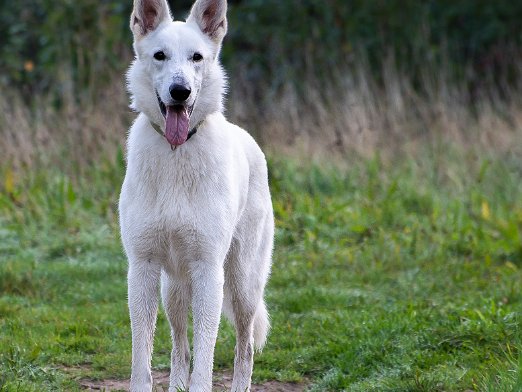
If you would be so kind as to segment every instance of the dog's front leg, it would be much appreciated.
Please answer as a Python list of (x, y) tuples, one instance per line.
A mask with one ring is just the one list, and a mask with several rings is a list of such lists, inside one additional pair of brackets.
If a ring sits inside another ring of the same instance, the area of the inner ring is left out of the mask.
[(160, 272), (161, 269), (159, 264), (148, 260), (130, 260), (128, 275), (128, 302), (130, 315), (132, 335), (132, 371), (130, 389), (133, 392), (147, 392), (152, 391), (151, 360), (154, 333), (158, 306), (158, 291)]
[(210, 392), (212, 388), (212, 375), (214, 350), (217, 337), (223, 299), (223, 293), (224, 275), (222, 263), (198, 261), (191, 264), (192, 296), (193, 319), (194, 325), (194, 365), (191, 377), (190, 388), (190, 392)]

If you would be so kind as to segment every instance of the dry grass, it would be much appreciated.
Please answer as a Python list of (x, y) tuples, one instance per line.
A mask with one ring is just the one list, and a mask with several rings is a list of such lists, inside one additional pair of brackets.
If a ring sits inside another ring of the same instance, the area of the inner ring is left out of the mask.
[(0, 96), (0, 148), (3, 153), (2, 163), (7, 163), (15, 168), (30, 167), (37, 165), (56, 165), (63, 168), (74, 167), (82, 168), (101, 157), (113, 156), (118, 148), (124, 143), (126, 131), (134, 116), (128, 108), (128, 99), (124, 90), (123, 77), (117, 83), (100, 92), (94, 100), (85, 99), (81, 103), (72, 98), (66, 97), (58, 109), (51, 97), (37, 97), (30, 106), (24, 101), (18, 93)]
[[(522, 133), (522, 96), (516, 93), (517, 86), (503, 87), (501, 100), (497, 89), (487, 89), (471, 98), (466, 89), (448, 81), (443, 72), (426, 74), (421, 86), (414, 88), (409, 77), (388, 64), (384, 66), (380, 84), (366, 71), (364, 64), (349, 72), (338, 72), (331, 77), (334, 82), (326, 84), (311, 76), (301, 85), (288, 84), (276, 91), (269, 88), (252, 90), (246, 77), (240, 74), (234, 77), (228, 104), (228, 117), (250, 131), (271, 152), (303, 153), (308, 156), (343, 155), (354, 151), (365, 156), (378, 152), (415, 151), (419, 145), (429, 142), (449, 141), (460, 145), (507, 151), (520, 144)], [(73, 162), (80, 167), (102, 156), (112, 156), (124, 142), (126, 131), (134, 116), (129, 110), (123, 77), (118, 75), (107, 88), (84, 99), (66, 96), (60, 108), (50, 98), (38, 97), (30, 107), (14, 92), (0, 97), (0, 146), (3, 161), (14, 167), (48, 164), (70, 167)]]
[[(414, 88), (408, 75), (400, 73), (392, 66), (383, 66), (382, 83), (377, 83), (362, 65), (352, 72), (337, 73), (332, 79), (336, 82), (325, 85), (310, 76), (304, 86), (285, 85), (277, 95), (269, 91), (265, 93), (266, 99), (261, 109), (251, 110), (256, 107), (256, 98), (243, 89), (233, 97), (230, 107), (231, 117), (237, 119), (239, 123), (255, 130), (255, 136), (270, 149), (292, 151), (299, 150), (309, 155), (338, 153), (343, 154), (354, 150), (362, 155), (373, 155), (376, 151), (385, 152), (410, 151), (427, 142), (447, 141), (463, 145), (505, 151), (520, 143), (522, 135), (522, 96), (516, 92), (522, 89), (515, 86), (502, 89), (503, 100), (499, 96), (499, 89), (487, 88), (472, 98), (465, 88), (448, 81), (444, 74), (426, 75), (422, 86)], [(304, 93), (298, 93), (297, 88), (302, 88)]]

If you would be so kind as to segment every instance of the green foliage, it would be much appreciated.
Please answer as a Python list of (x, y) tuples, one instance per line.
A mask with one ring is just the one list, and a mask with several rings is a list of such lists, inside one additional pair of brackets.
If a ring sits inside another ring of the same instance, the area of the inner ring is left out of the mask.
[[(229, 2), (230, 33), (224, 48), (224, 59), (230, 68), (246, 70), (250, 81), (279, 87), (285, 80), (297, 81), (305, 75), (329, 77), (332, 70), (348, 65), (368, 62), (378, 74), (387, 58), (394, 58), (399, 69), (419, 74), (428, 67), (450, 67), (449, 71), (479, 86), (485, 76), (512, 81), (519, 75), (517, 64), (521, 54), (522, 32), (522, 3), (504, 0), (495, 2), (470, 0), (456, 2), (447, 0), (420, 1), (342, 0), (316, 1), (239, 0)], [(128, 24), (132, 2), (116, 0), (97, 1), (91, 0), (74, 1), (26, 0), (0, 3), (0, 69), (1, 81), (22, 86), (27, 95), (53, 87), (57, 93), (78, 95), (78, 90), (103, 86), (114, 70), (123, 71), (130, 58), (131, 39)], [(186, 16), (191, 0), (171, 2), (176, 18), (181, 19)], [(475, 73), (465, 72), (470, 64)]]
[[(421, 159), (403, 158), (387, 163), (378, 157), (351, 163), (349, 168), (298, 164), (294, 161), (272, 158), (269, 165), (276, 222), (276, 242), (272, 277), (266, 294), (273, 327), (264, 353), (256, 355), (254, 379), (308, 380), (312, 391), (340, 390), (355, 391), (516, 391), (520, 383), (522, 297), (519, 288), (522, 271), (522, 180), (518, 158), (487, 156), (448, 149), (419, 151)], [(8, 391), (25, 390), (75, 390), (77, 378), (129, 377), (130, 337), (125, 284), (126, 264), (119, 241), (115, 207), (123, 170), (121, 155), (116, 162), (98, 163), (82, 180), (50, 170), (37, 169), (14, 179), (6, 167), (0, 173), (4, 187), (0, 199), (0, 389)], [(170, 348), (168, 322), (159, 316), (153, 365), (157, 369), (168, 369)], [(234, 338), (230, 325), (223, 323), (216, 348), (216, 369), (232, 367)]]
[(107, 70), (122, 66), (121, 61), (126, 59), (126, 46), (130, 45), (126, 27), (131, 8), (131, 2), (83, 0), (79, 1), (63, 0), (59, 1), (41, 0), (27, 0), (16, 2), (3, 2), (0, 6), (0, 36), (4, 37), (4, 41), (0, 43), (0, 70), (5, 82), (13, 82), (22, 87), (26, 94), (47, 90), (51, 84), (58, 83), (59, 94), (70, 94), (72, 88), (89, 86), (96, 87), (103, 85), (109, 75)]
[[(367, 62), (378, 73), (389, 56), (396, 60), (398, 68), (409, 72), (420, 73), (428, 67), (450, 66), (460, 77), (471, 77), (470, 82), (478, 83), (478, 79), (496, 72), (503, 75), (516, 67), (515, 57), (520, 57), (522, 4), (509, 1), (451, 1), (441, 0), (429, 1), (407, 0), (382, 1), (378, 0), (321, 1), (313, 0), (266, 1), (244, 0), (231, 9), (231, 46), (225, 48), (227, 58), (235, 57), (238, 51), (242, 52), (241, 66), (247, 60), (250, 72), (266, 76), (274, 83), (303, 76), (303, 71), (328, 77), (333, 69), (354, 63)], [(463, 74), (468, 65), (472, 66), (478, 75)]]

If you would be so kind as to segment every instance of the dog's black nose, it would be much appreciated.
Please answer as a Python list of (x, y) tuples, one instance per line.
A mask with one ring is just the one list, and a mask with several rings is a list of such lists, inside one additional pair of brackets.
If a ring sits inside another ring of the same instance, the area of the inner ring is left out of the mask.
[(175, 100), (179, 102), (183, 102), (184, 101), (190, 96), (191, 92), (191, 90), (182, 85), (176, 84), (172, 84), (169, 89), (171, 97)]

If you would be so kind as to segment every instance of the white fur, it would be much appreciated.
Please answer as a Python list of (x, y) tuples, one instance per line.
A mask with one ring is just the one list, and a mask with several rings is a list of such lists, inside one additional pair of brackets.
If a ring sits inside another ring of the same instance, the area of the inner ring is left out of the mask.
[[(226, 31), (226, 0), (197, 0), (186, 23), (172, 22), (165, 0), (135, 0), (130, 29), (134, 32), (136, 57), (128, 73), (128, 84), (132, 97), (132, 107), (140, 113), (130, 130), (128, 141), (128, 163), (119, 203), (122, 241), (129, 261), (128, 294), (132, 333), (132, 364), (131, 391), (152, 391), (151, 359), (160, 283), (164, 308), (171, 325), (173, 342), (169, 391), (188, 388), (192, 392), (211, 391), (213, 358), (221, 311), (225, 313), (237, 329), (232, 391), (249, 391), (253, 362), (253, 344), (260, 349), (265, 342), (269, 324), (263, 293), (270, 269), (273, 240), (273, 215), (264, 155), (250, 135), (242, 129), (228, 122), (223, 115), (222, 99), (225, 87), (224, 73), (218, 62), (221, 41)], [(191, 87), (192, 92), (187, 102), (194, 107), (190, 120), (191, 127), (200, 124), (197, 133), (174, 151), (164, 137), (154, 131), (151, 122), (164, 126), (165, 121), (160, 111), (155, 89), (166, 104), (169, 100), (169, 85), (174, 81), (180, 81)], [(194, 324), (193, 371), (189, 378), (190, 350), (187, 335), (187, 316), (191, 306)], [(152, 57), (160, 49), (168, 56), (165, 61), (159, 62)], [(190, 59), (195, 50), (203, 55), (203, 60), (196, 63)]]

